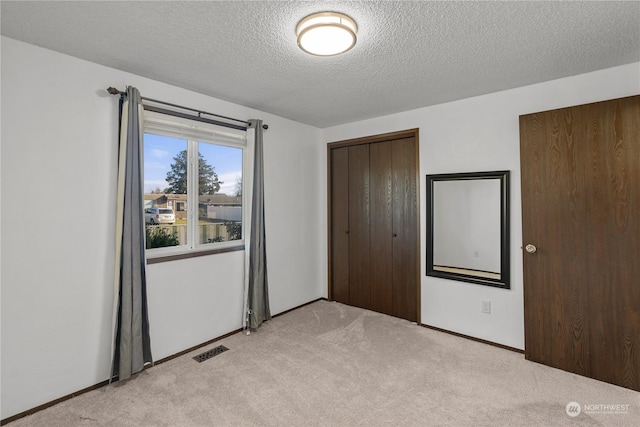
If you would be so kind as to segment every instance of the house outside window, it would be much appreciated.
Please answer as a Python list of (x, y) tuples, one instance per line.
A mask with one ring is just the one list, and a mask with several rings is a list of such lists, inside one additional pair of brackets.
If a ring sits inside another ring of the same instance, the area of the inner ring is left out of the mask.
[(149, 111), (145, 111), (144, 140), (144, 190), (145, 208), (154, 207), (169, 211), (175, 219), (170, 223), (170, 216), (151, 221), (145, 213), (146, 244), (148, 257), (152, 257), (236, 246), (243, 241), (243, 171), (245, 167), (246, 132)]

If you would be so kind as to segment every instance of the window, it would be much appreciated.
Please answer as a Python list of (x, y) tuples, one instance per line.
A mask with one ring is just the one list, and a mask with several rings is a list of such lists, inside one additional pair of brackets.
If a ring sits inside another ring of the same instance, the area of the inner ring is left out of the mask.
[(144, 141), (144, 191), (145, 205), (154, 207), (145, 209), (146, 245), (150, 257), (217, 248), (236, 247), (243, 238), (243, 176), (246, 142), (246, 132), (152, 112), (145, 110)]

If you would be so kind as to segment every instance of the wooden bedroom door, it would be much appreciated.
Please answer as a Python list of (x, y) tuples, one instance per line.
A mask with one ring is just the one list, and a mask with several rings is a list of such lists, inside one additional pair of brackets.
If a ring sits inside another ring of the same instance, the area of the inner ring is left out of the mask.
[(640, 96), (619, 99), (520, 116), (524, 283), (525, 335), (525, 355), (526, 359), (621, 386), (640, 391)]
[(419, 321), (419, 266), (418, 213), (417, 190), (418, 186), (417, 165), (417, 130), (413, 130), (329, 144), (328, 148), (329, 170), (329, 298), (337, 301), (415, 321)]

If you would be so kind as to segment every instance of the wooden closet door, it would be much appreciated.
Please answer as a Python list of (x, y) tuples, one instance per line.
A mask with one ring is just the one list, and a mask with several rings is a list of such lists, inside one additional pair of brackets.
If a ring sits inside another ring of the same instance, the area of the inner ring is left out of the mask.
[(370, 191), (369, 145), (356, 145), (348, 148), (349, 152), (348, 172), (349, 177), (349, 300), (351, 305), (369, 309), (371, 304), (370, 280), (371, 276), (370, 249)]
[(417, 184), (416, 180), (417, 170), (416, 142), (414, 137), (392, 141), (392, 196), (393, 218), (392, 235), (393, 245), (392, 249), (393, 277), (393, 315), (412, 321), (417, 321), (418, 278), (418, 255)]
[(417, 142), (417, 129), (333, 143), (328, 145), (329, 159), (330, 246), (329, 267), (330, 288), (329, 295), (333, 300), (419, 322), (419, 276)]
[(392, 159), (393, 145), (391, 141), (370, 144), (370, 173), (371, 195), (371, 257), (372, 261), (371, 266), (371, 309), (386, 314), (394, 314), (393, 306), (394, 294), (393, 218)]
[(330, 231), (332, 244), (331, 259), (331, 273), (332, 299), (342, 303), (349, 304), (349, 188), (349, 151), (348, 147), (332, 149), (330, 153), (331, 169), (330, 189), (331, 193), (331, 220), (332, 226)]
[(523, 245), (532, 244), (538, 248), (535, 253), (524, 253), (525, 354), (527, 359), (632, 389), (640, 391), (640, 261), (640, 124), (640, 96), (626, 98), (533, 114), (520, 117), (523, 227)]

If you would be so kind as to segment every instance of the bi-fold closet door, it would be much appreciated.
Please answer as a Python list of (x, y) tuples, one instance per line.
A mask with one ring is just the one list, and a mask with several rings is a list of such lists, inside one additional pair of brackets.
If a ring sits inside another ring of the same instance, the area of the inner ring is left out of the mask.
[(384, 313), (414, 321), (418, 320), (418, 247), (417, 150), (417, 131), (390, 134), (387, 138), (380, 136), (355, 141), (331, 144), (329, 148), (330, 194), (330, 296), (336, 301)]

